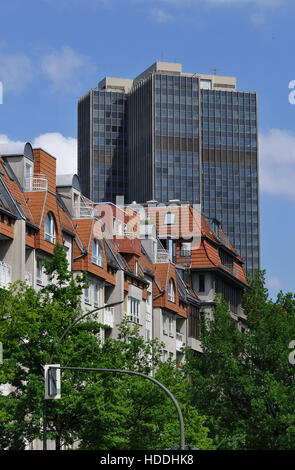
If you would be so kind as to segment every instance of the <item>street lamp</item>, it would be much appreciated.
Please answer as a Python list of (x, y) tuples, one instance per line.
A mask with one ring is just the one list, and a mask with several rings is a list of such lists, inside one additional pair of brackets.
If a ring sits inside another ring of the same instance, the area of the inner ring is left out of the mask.
[[(181, 410), (177, 401), (171, 392), (162, 384), (154, 378), (139, 372), (127, 370), (114, 369), (98, 368), (71, 367), (62, 367), (59, 365), (50, 364), (45, 366), (45, 380), (49, 378), (49, 383), (52, 378), (54, 384), (53, 388), (54, 390), (50, 398), (60, 398), (60, 378), (58, 381), (58, 386), (56, 386), (55, 379), (58, 370), (86, 371), (101, 372), (120, 373), (138, 376), (149, 380), (160, 387), (169, 397), (172, 401), (175, 406), (176, 410), (177, 410), (180, 428), (180, 449), (185, 450), (185, 446), (184, 423), (183, 418)], [(45, 383), (45, 393), (47, 393), (47, 387)], [(53, 376), (52, 371), (55, 371)]]
[[(122, 301), (116, 302), (96, 308), (92, 310), (85, 313), (78, 318), (74, 320), (61, 336), (56, 345), (57, 346), (61, 343), (71, 328), (87, 316), (97, 311), (105, 308), (106, 307), (112, 307), (123, 303), (124, 301), (123, 299)], [(43, 450), (47, 450), (47, 401), (45, 398), (43, 401)], [(50, 358), (50, 364), (52, 364), (55, 351), (54, 350)]]
[[(120, 373), (140, 376), (149, 380), (160, 387), (171, 399), (176, 409), (177, 410), (180, 428), (180, 446), (181, 450), (185, 450), (184, 422), (181, 410), (177, 401), (171, 392), (162, 384), (152, 377), (146, 375), (139, 372), (124, 370), (115, 369), (93, 368), (65, 367), (61, 367), (58, 365), (53, 365), (52, 363), (54, 355), (54, 352), (53, 352), (50, 359), (50, 364), (45, 366), (45, 384), (46, 396), (47, 394), (47, 385), (46, 381), (52, 369), (55, 369), (55, 373), (57, 369), (64, 370), (77, 370), (88, 371), (103, 372)], [(118, 305), (124, 302), (124, 300), (117, 302), (111, 304), (100, 307), (84, 314), (77, 319), (67, 328), (58, 341), (57, 345), (61, 344), (66, 335), (72, 327), (84, 318), (94, 312), (103, 308)], [(43, 450), (47, 450), (47, 402), (46, 397), (43, 402), (44, 417), (43, 418)], [(56, 389), (57, 397), (61, 397), (59, 396), (60, 391)]]

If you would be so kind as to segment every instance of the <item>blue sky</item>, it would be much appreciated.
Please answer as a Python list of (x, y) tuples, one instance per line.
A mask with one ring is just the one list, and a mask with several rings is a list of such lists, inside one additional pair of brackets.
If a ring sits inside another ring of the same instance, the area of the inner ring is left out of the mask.
[(293, 245), (295, 226), (293, 215), (295, 207), (295, 106), (289, 96), (293, 89), (289, 88), (290, 81), (295, 80), (295, 63), (293, 51), (295, 2), (291, 0), (25, 0), (12, 0), (1, 3), (0, 64), (0, 79), (3, 83), (3, 103), (0, 107), (0, 142), (30, 141), (37, 146), (41, 146), (57, 157), (58, 172), (76, 171), (77, 100), (105, 76), (133, 78), (157, 60), (182, 62), (184, 72), (213, 73), (216, 67), (217, 74), (237, 77), (238, 89), (245, 91), (257, 91), (259, 104), (260, 188), (262, 268), (266, 269), (267, 283), (271, 294), (275, 295), (279, 290), (294, 291), (294, 271), (295, 257)]

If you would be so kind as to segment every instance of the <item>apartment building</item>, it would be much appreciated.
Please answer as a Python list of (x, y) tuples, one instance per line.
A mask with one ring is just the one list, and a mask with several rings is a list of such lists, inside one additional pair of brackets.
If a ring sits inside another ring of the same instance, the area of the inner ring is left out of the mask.
[[(202, 352), (199, 339), (201, 308), (213, 315), (215, 293), (222, 293), (228, 303), (230, 312), (239, 328), (243, 328), (244, 317), (241, 302), (242, 291), (247, 285), (242, 259), (222, 231), (207, 220), (191, 205), (173, 201), (167, 206), (150, 203), (139, 207), (135, 204), (119, 207), (112, 203), (94, 203), (82, 194), (78, 175), (56, 175), (56, 158), (41, 149), (33, 149), (30, 142), (21, 147), (7, 148), (0, 146), (0, 287), (5, 288), (11, 281), (24, 280), (37, 289), (53, 281), (46, 276), (42, 264), (44, 258), (52, 256), (56, 242), (63, 244), (73, 277), (86, 271), (89, 284), (81, 299), (84, 311), (101, 307), (98, 320), (108, 328), (102, 330), (102, 340), (108, 337), (118, 338), (118, 326), (125, 315), (131, 323), (139, 325), (140, 332), (145, 339), (159, 338), (164, 344), (164, 360), (170, 356), (180, 364), (184, 361), (182, 346), (189, 346), (197, 353)], [(107, 306), (119, 301), (123, 303), (111, 308)]]

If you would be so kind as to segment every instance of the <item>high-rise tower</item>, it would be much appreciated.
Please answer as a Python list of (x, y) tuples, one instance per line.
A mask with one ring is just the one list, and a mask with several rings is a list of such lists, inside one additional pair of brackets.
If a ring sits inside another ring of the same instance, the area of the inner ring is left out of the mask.
[[(154, 200), (161, 202), (178, 199), (201, 204), (203, 213), (210, 218), (218, 220), (234, 245), (239, 250), (248, 270), (252, 271), (260, 266), (257, 133), (257, 93), (237, 91), (236, 78), (194, 73), (183, 73), (181, 64), (157, 62), (133, 80), (111, 79), (107, 78), (94, 90), (79, 102), (79, 131), (78, 135), (79, 163), (78, 167), (83, 191), (93, 199), (115, 201), (115, 195), (124, 195), (127, 202), (135, 200), (139, 203)], [(124, 115), (115, 125), (119, 112)], [(85, 100), (90, 100), (85, 114)], [(121, 109), (117, 109), (119, 96)], [(98, 103), (93, 100), (98, 94)], [(112, 102), (116, 108), (112, 110)]]

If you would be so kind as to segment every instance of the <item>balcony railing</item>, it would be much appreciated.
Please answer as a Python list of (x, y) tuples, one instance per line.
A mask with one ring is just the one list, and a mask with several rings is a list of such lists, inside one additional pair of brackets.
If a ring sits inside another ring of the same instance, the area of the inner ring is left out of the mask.
[(169, 262), (169, 252), (166, 250), (162, 249), (158, 249), (157, 251), (156, 262), (159, 263), (165, 263)]
[(26, 179), (26, 186), (25, 190), (31, 192), (43, 191), (47, 191), (48, 185), (48, 179), (46, 175), (36, 174), (33, 177)]
[(105, 307), (104, 311), (104, 315), (103, 324), (111, 328), (115, 327), (114, 326), (114, 307)]
[(73, 212), (74, 218), (93, 218), (94, 216), (94, 205), (92, 204), (83, 204), (79, 203), (74, 205)]
[(191, 258), (191, 252), (192, 251), (188, 250), (182, 249), (184, 250), (180, 250), (179, 255), (182, 258)]
[(137, 233), (136, 232), (132, 232), (124, 231), (124, 237), (131, 238), (131, 239), (138, 238), (139, 238)]
[(183, 340), (183, 334), (178, 332), (176, 332), (176, 349), (177, 351), (181, 351), (184, 345)]
[(8, 264), (4, 262), (0, 261), (0, 287), (4, 288), (8, 286), (11, 281), (12, 273), (12, 267)]

